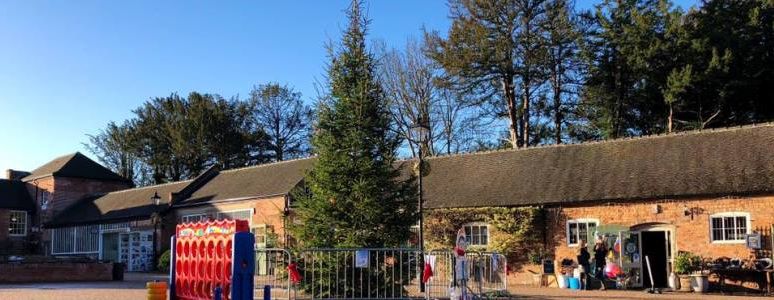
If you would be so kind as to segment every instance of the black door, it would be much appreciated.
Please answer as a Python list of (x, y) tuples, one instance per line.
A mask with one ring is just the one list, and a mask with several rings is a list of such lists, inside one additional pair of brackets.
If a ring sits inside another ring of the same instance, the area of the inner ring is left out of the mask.
[[(664, 231), (646, 231), (641, 232), (642, 254), (642, 260), (644, 283), (643, 287), (648, 288), (652, 287), (662, 288), (667, 287), (667, 258), (666, 235)], [(651, 283), (645, 259), (646, 255), (650, 263), (651, 271), (653, 278), (653, 286)]]

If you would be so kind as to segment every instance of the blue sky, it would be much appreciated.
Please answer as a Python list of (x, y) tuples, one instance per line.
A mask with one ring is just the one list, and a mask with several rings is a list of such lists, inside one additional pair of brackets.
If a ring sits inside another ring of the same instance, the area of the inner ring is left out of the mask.
[[(290, 84), (302, 93), (308, 102), (315, 96), (315, 82), (323, 77), (326, 60), (325, 42), (337, 39), (346, 22), (344, 11), (348, 4), (348, 0), (301, 1), (49, 1), (0, 0), (0, 142), (0, 170), (12, 169), (30, 170), (57, 156), (78, 151), (90, 155), (82, 145), (88, 134), (96, 133), (110, 121), (120, 122), (130, 117), (132, 110), (151, 97), (168, 95), (173, 92), (185, 95), (192, 91), (215, 93), (228, 97), (236, 95), (245, 96), (253, 85), (270, 81)], [(421, 27), (446, 31), (450, 23), (446, 1), (379, 0), (367, 2), (369, 16), (372, 20), (369, 39), (383, 40), (388, 46), (401, 47), (408, 37), (421, 37)], [(684, 7), (696, 2), (690, 0), (676, 1)], [(590, 3), (578, 0), (578, 7), (589, 7)]]

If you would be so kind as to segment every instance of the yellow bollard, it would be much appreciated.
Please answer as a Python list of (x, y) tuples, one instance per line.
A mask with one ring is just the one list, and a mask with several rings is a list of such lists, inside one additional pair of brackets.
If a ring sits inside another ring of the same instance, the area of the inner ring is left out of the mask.
[(147, 282), (146, 287), (148, 292), (147, 296), (147, 300), (167, 300), (167, 288), (168, 290), (167, 282), (161, 281), (153, 281), (151, 282)]

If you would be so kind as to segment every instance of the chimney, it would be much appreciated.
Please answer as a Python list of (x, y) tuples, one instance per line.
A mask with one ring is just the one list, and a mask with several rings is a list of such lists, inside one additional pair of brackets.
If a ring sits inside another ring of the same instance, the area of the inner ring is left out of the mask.
[(24, 177), (30, 175), (30, 172), (15, 170), (11, 169), (7, 169), (6, 172), (6, 178), (10, 180), (20, 180)]

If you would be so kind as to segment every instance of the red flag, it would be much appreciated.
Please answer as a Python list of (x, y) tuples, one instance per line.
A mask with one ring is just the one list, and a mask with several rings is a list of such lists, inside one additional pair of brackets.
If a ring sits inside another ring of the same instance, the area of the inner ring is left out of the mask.
[(422, 279), (423, 283), (427, 283), (429, 280), (433, 275), (432, 267), (431, 267), (430, 263), (426, 262), (424, 266), (423, 278)]
[(296, 263), (290, 263), (287, 268), (288, 269), (290, 278), (292, 283), (297, 284), (301, 282), (302, 278), (298, 270), (297, 271), (297, 267)]

